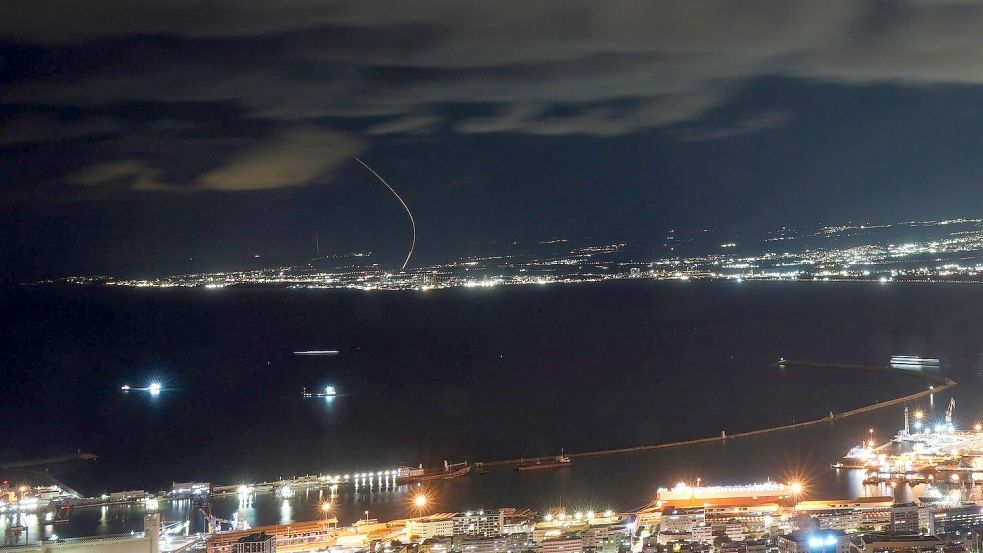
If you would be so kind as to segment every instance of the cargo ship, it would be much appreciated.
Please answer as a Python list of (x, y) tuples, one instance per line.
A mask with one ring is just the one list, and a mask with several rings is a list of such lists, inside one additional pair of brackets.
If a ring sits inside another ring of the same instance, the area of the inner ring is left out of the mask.
[(397, 480), (401, 483), (408, 483), (448, 479), (464, 476), (470, 473), (472, 466), (466, 462), (450, 464), (445, 460), (443, 468), (437, 469), (424, 469), (421, 464), (418, 468), (410, 467), (402, 467), (397, 470)]
[(767, 482), (744, 485), (716, 486), (693, 486), (683, 482), (678, 483), (672, 488), (657, 488), (657, 500), (662, 505), (671, 505), (677, 507), (703, 506), (708, 504), (715, 505), (774, 503), (791, 499), (801, 493), (801, 485), (797, 483), (783, 483), (768, 481)]
[(940, 368), (940, 360), (933, 358), (924, 358), (916, 356), (893, 355), (890, 360), (890, 366), (893, 368), (934, 368), (936, 369)]
[(544, 461), (539, 459), (531, 462), (523, 462), (518, 465), (516, 470), (521, 472), (528, 471), (562, 468), (570, 466), (572, 462), (571, 457), (564, 455), (561, 450), (561, 455), (555, 457), (551, 460)]

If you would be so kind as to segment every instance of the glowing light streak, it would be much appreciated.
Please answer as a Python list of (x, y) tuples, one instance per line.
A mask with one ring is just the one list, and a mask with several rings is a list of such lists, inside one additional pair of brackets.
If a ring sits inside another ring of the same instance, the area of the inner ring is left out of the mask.
[(412, 231), (412, 239), (410, 247), (406, 257), (402, 265), (401, 270), (405, 270), (413, 253), (415, 246), (417, 234), (415, 220), (408, 206), (404, 200), (388, 182), (374, 170), (359, 158), (353, 158), (369, 171), (381, 182), (385, 185), (401, 204), (405, 210), (410, 220)]

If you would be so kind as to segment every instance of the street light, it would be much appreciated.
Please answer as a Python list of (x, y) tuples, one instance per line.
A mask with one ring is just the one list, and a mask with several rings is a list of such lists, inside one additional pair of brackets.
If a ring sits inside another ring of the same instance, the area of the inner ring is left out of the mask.
[(323, 513), (324, 513), (325, 519), (327, 522), (328, 516), (328, 515), (332, 507), (331, 503), (329, 502), (323, 502), (320, 507)]
[(418, 494), (414, 499), (414, 503), (416, 507), (421, 508), (421, 509), (426, 506), (428, 501), (426, 496), (423, 494)]
[(799, 497), (803, 490), (803, 486), (800, 482), (796, 481), (791, 484), (791, 489), (793, 497), (793, 504), (797, 504)]

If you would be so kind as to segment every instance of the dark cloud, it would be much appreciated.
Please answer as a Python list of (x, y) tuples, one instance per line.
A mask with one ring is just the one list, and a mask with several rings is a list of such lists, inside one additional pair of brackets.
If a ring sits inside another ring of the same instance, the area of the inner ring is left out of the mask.
[(684, 141), (691, 142), (698, 142), (728, 138), (754, 133), (783, 125), (790, 117), (788, 113), (775, 111), (754, 114), (740, 119), (729, 125), (710, 127), (692, 127), (677, 129), (674, 134)]
[[(437, 0), (401, 3), (398, 10), (379, 2), (284, 0), (273, 4), (227, 0), (201, 1), (36, 0), (6, 5), (0, 27), (1, 104), (9, 108), (75, 112), (72, 118), (48, 115), (7, 120), (0, 134), (0, 147), (90, 138), (120, 145), (112, 154), (85, 144), (94, 175), (127, 173), (131, 188), (235, 189), (280, 188), (310, 183), (331, 172), (332, 156), (317, 162), (313, 149), (349, 154), (359, 147), (353, 134), (376, 137), (430, 133), (620, 136), (661, 128), (682, 142), (737, 137), (783, 124), (780, 108), (729, 115), (732, 125), (720, 125), (714, 118), (746, 84), (772, 75), (848, 83), (983, 84), (983, 5), (955, 0), (881, 2), (789, 0), (602, 3), (586, 0), (468, 2)], [(229, 160), (225, 165), (196, 163), (180, 178), (164, 179), (174, 171), (164, 163), (173, 141), (159, 149), (157, 124), (167, 128), (171, 141), (230, 140), (236, 145), (217, 147), (216, 158)], [(168, 113), (177, 106), (221, 106), (235, 120), (205, 122)], [(138, 119), (108, 117), (105, 111), (132, 104), (143, 106)], [(306, 138), (285, 134), (300, 125), (313, 130)], [(239, 125), (263, 127), (264, 132), (236, 134)], [(278, 144), (264, 142), (276, 132), (284, 136)], [(314, 137), (318, 133), (333, 137), (330, 145)], [(87, 169), (75, 167), (76, 181)], [(299, 152), (290, 160), (286, 148)]]
[(165, 181), (165, 170), (139, 159), (127, 159), (96, 164), (70, 175), (66, 180), (71, 184), (82, 186), (119, 187), (135, 191), (187, 192), (201, 190), (245, 191), (264, 190), (302, 186), (324, 177), (336, 166), (346, 161), (359, 152), (361, 145), (358, 140), (343, 134), (313, 129), (293, 129), (269, 140), (263, 141), (235, 154), (222, 165), (201, 174), (187, 183)]
[(127, 129), (129, 125), (124, 121), (103, 117), (86, 117), (66, 120), (50, 113), (25, 113), (11, 115), (0, 124), (0, 146), (21, 145), (114, 135)]
[[(879, 2), (784, 0), (745, 2), (600, 3), (583, 0), (529, 3), (516, 1), (464, 3), (441, 0), (407, 3), (394, 11), (374, 2), (285, 0), (272, 5), (224, 0), (205, 3), (185, 1), (131, 3), (111, 0), (73, 2), (33, 1), (6, 8), (0, 35), (18, 45), (18, 52), (41, 60), (40, 67), (24, 68), (1, 96), (3, 101), (95, 105), (136, 100), (162, 102), (189, 101), (232, 102), (255, 116), (287, 120), (391, 115), (391, 123), (366, 126), (375, 133), (419, 132), (428, 128), (417, 114), (451, 104), (491, 104), (507, 115), (534, 103), (567, 108), (562, 114), (545, 113), (538, 119), (477, 119), (454, 126), (462, 131), (613, 135), (695, 120), (726, 101), (741, 82), (772, 74), (866, 82), (881, 80), (922, 83), (983, 81), (983, 63), (977, 53), (983, 45), (983, 6), (967, 2)], [(628, 99), (653, 106), (639, 111), (608, 108), (599, 104)]]

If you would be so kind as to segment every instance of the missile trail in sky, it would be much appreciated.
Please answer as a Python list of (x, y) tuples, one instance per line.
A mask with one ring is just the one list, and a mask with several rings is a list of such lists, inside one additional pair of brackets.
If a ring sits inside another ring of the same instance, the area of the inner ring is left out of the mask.
[(409, 262), (414, 250), (416, 241), (416, 227), (413, 215), (405, 201), (387, 181), (358, 157), (353, 157), (357, 161), (369, 171), (381, 182), (385, 185), (401, 204), (405, 210), (409, 218), (412, 229), (412, 240), (409, 250), (400, 270), (405, 270)]

